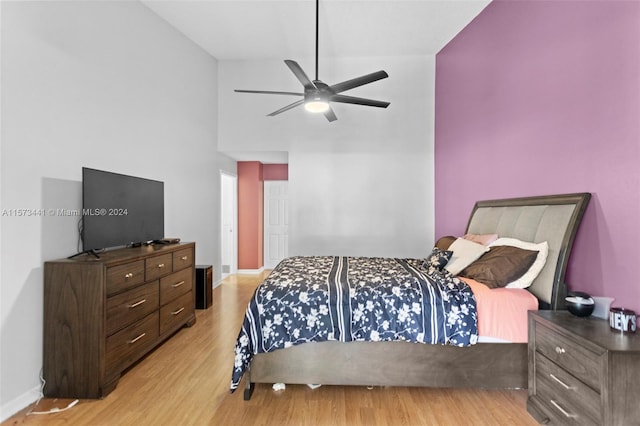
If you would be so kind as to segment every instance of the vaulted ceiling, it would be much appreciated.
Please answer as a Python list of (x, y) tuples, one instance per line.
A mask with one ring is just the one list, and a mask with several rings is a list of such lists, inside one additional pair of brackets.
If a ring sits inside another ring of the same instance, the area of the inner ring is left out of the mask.
[[(434, 55), (445, 45), (488, 4), (489, 0), (397, 0), (385, 1), (347, 0), (321, 0), (319, 9), (320, 57), (364, 57), (418, 55)], [(143, 0), (144, 4), (219, 60), (284, 59), (313, 55), (314, 50), (315, 24), (315, 0), (256, 1), (184, 0)]]
[[(175, 28), (220, 61), (256, 61), (293, 59), (301, 62), (307, 73), (312, 76), (311, 60), (315, 51), (315, 0), (235, 0), (231, 1), (211, 0), (141, 0), (144, 4)], [(489, 4), (489, 0), (319, 0), (319, 50), (320, 62), (326, 64), (329, 59), (422, 56), (434, 56)], [(239, 161), (257, 160), (266, 163), (287, 163), (288, 153), (283, 151), (234, 151), (224, 150), (226, 154)], [(267, 78), (261, 81), (260, 89), (283, 89), (290, 86), (275, 84)], [(280, 76), (288, 76), (293, 88), (298, 89), (297, 82), (282, 63)], [(275, 103), (256, 114), (261, 116), (286, 104), (286, 102)], [(262, 68), (256, 76), (261, 78), (268, 71)], [(320, 65), (320, 74), (325, 75), (327, 70)], [(285, 117), (280, 120), (292, 120)]]

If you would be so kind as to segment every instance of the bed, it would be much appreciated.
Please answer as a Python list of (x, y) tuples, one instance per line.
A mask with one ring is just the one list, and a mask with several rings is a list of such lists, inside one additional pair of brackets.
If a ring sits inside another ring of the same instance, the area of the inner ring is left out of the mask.
[[(449, 341), (444, 344), (409, 343), (405, 341), (343, 341), (334, 338), (324, 341), (294, 345), (272, 351), (252, 354), (244, 374), (244, 400), (250, 399), (256, 383), (386, 386), (511, 388), (527, 388), (527, 344), (523, 342), (513, 343), (473, 342), (477, 330), (455, 332), (461, 334), (467, 333), (471, 340)], [(563, 309), (567, 290), (564, 278), (568, 260), (576, 233), (590, 198), (590, 193), (568, 194), (480, 201), (474, 205), (466, 229), (466, 234), (492, 234), (537, 243), (544, 242), (548, 243), (548, 255), (543, 268), (526, 291), (537, 298), (538, 309)], [(452, 297), (461, 299), (464, 305), (467, 287), (460, 287)], [(410, 262), (400, 268), (414, 275), (418, 269)], [(445, 279), (445, 287), (456, 287)], [(236, 378), (235, 387), (232, 379), (232, 391), (240, 383)], [(458, 322), (467, 322), (465, 317)]]

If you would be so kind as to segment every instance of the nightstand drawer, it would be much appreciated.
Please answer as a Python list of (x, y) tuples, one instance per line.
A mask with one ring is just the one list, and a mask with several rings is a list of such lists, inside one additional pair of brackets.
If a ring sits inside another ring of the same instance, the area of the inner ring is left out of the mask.
[(567, 336), (558, 333), (537, 323), (535, 330), (535, 340), (536, 350), (595, 390), (599, 390), (600, 386), (600, 356), (577, 343)]
[(638, 399), (640, 392), (640, 334), (622, 335), (611, 330), (608, 321), (590, 317), (578, 317), (566, 311), (541, 311), (528, 311), (529, 329), (528, 358), (528, 393), (527, 410), (539, 423), (565, 425), (581, 425), (593, 424), (607, 426), (639, 424), (640, 410)]
[(536, 395), (555, 416), (568, 422), (573, 421), (580, 425), (595, 424), (600, 424), (602, 416), (601, 412), (600, 395), (589, 387), (539, 353), (535, 353), (536, 369)]

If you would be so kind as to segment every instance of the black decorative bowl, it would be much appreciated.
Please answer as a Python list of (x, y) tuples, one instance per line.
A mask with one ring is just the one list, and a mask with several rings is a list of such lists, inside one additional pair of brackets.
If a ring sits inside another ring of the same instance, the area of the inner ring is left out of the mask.
[(571, 295), (565, 298), (566, 306), (569, 311), (573, 314), (577, 316), (582, 317), (590, 316), (593, 312), (595, 306), (595, 302), (587, 293), (576, 292)]

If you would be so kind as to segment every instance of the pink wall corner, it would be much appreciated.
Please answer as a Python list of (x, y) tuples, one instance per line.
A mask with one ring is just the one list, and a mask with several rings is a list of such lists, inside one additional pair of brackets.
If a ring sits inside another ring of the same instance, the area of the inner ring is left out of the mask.
[(635, 267), (640, 259), (640, 128), (640, 2), (630, 1), (538, 2), (529, 1), (495, 1), (436, 55), (435, 164), (435, 236), (461, 235), (475, 200), (560, 193), (591, 192), (593, 196), (575, 241), (567, 273), (569, 289), (587, 291), (593, 295), (616, 297), (614, 304), (640, 311), (640, 285), (635, 282)]
[(263, 243), (264, 237), (264, 180), (288, 180), (288, 164), (265, 164), (255, 161), (237, 162), (238, 184), (238, 268), (242, 270), (257, 270), (264, 266), (264, 247)]
[(263, 182), (263, 165), (258, 161), (237, 162), (238, 184), (238, 269), (243, 270), (257, 270), (263, 266), (263, 193), (264, 189)]
[(265, 181), (282, 180), (288, 180), (288, 164), (263, 164), (263, 176)]

